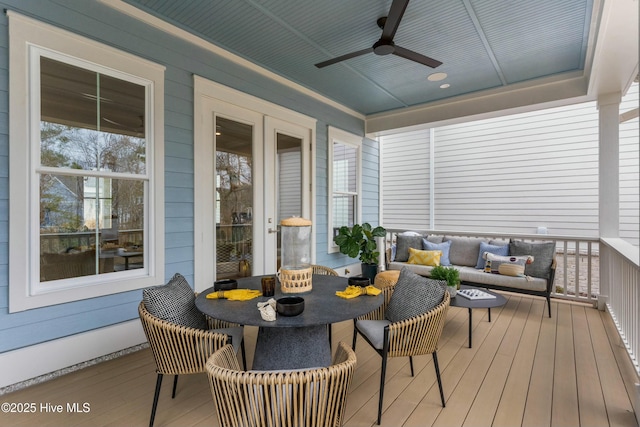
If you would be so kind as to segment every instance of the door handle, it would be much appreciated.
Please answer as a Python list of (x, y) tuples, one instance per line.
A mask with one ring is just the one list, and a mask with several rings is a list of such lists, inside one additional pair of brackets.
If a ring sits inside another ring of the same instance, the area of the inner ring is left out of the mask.
[(280, 231), (280, 227), (276, 227), (276, 229), (268, 228), (268, 233), (279, 233)]

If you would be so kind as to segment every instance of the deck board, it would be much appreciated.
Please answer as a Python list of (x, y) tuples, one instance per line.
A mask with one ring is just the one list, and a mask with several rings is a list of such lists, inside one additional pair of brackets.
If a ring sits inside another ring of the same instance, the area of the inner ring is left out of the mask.
[[(407, 358), (389, 358), (382, 426), (422, 427), (427, 426), (604, 426), (619, 427), (636, 426), (633, 403), (637, 376), (609, 316), (586, 305), (554, 300), (552, 304), (552, 318), (548, 318), (544, 299), (506, 293), (507, 305), (492, 310), (492, 322), (488, 322), (487, 310), (475, 310), (473, 318), (473, 348), (468, 348), (467, 309), (451, 307), (439, 345), (438, 354), (447, 406), (442, 409), (432, 359), (429, 355), (414, 358), (415, 376), (411, 377)], [(20, 427), (43, 426), (102, 426), (147, 425), (156, 378), (154, 363), (149, 348), (102, 363), (2, 396), (2, 402), (28, 402), (60, 404), (89, 402), (89, 413), (71, 413), (53, 414), (38, 410), (33, 414), (0, 414), (0, 424)], [(180, 376), (176, 398), (170, 399), (172, 376), (164, 379), (155, 426), (219, 426), (205, 375)], [(381, 359), (360, 337), (357, 344), (358, 363), (350, 391), (344, 425), (348, 427), (374, 427), (376, 420)], [(333, 349), (338, 341), (351, 342), (353, 324), (349, 321), (333, 325)], [(246, 327), (247, 361), (251, 361), (257, 329)]]

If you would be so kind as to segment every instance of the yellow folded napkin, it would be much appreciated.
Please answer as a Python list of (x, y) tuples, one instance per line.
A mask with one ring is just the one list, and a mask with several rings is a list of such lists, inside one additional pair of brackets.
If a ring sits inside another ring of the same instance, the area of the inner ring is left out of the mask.
[(225, 299), (230, 300), (243, 301), (250, 300), (259, 296), (263, 294), (259, 290), (243, 289), (231, 289), (233, 290), (218, 291), (207, 294), (206, 297), (208, 299)]
[(349, 299), (357, 297), (361, 295), (370, 295), (375, 296), (380, 294), (381, 290), (371, 285), (364, 287), (357, 286), (351, 285), (346, 288), (345, 291), (337, 291), (336, 295), (342, 298)]

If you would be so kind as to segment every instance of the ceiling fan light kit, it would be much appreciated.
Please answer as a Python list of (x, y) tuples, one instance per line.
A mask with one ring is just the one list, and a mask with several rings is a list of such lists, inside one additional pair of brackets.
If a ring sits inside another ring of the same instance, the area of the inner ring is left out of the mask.
[(322, 68), (349, 59), (363, 55), (372, 52), (379, 56), (383, 56), (391, 54), (425, 65), (432, 68), (436, 68), (442, 64), (442, 62), (405, 48), (398, 46), (394, 43), (393, 39), (409, 2), (409, 0), (394, 0), (386, 17), (380, 17), (376, 22), (378, 26), (382, 29), (382, 34), (379, 40), (374, 43), (372, 47), (340, 56), (332, 59), (315, 64), (316, 68)]

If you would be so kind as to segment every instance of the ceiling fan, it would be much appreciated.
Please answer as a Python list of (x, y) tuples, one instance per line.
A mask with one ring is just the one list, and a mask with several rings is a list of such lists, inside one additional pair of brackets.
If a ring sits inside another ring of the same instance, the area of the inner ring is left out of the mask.
[(442, 62), (402, 47), (396, 45), (393, 40), (403, 15), (410, 0), (393, 0), (393, 2), (387, 16), (378, 18), (377, 24), (382, 30), (382, 34), (380, 38), (372, 47), (350, 53), (325, 61), (315, 64), (316, 68), (322, 68), (342, 61), (373, 52), (377, 55), (384, 55), (393, 54), (419, 63), (434, 68), (438, 67)]

